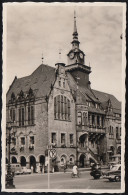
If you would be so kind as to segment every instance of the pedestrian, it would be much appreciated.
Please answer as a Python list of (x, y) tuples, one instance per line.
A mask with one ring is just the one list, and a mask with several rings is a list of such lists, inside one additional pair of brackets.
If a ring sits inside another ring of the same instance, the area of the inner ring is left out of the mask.
[(66, 163), (64, 166), (64, 174), (66, 171)]
[(76, 163), (73, 167), (73, 170), (72, 171), (74, 175), (77, 175), (78, 173), (78, 169)]
[(33, 174), (33, 166), (31, 166), (31, 171)]

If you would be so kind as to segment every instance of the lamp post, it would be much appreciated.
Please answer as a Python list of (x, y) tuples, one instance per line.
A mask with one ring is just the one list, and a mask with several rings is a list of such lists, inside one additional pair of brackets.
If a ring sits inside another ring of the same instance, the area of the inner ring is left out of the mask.
[(11, 132), (10, 132), (12, 128), (10, 121), (8, 124), (7, 122), (7, 126), (6, 129), (7, 127), (8, 136), (7, 140), (8, 146), (8, 162), (7, 169), (6, 184), (6, 188), (10, 189), (15, 188), (15, 185), (13, 183), (13, 177), (11, 169), (10, 160), (10, 151), (11, 137)]

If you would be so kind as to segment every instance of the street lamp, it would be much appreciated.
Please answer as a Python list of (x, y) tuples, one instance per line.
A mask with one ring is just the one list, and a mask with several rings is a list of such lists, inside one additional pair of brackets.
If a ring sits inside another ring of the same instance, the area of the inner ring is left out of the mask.
[(6, 126), (8, 134), (7, 142), (8, 144), (8, 163), (7, 168), (6, 183), (6, 188), (10, 189), (15, 188), (15, 185), (13, 183), (13, 177), (11, 169), (10, 160), (10, 151), (11, 137), (11, 128), (12, 130), (11, 122), (7, 123), (7, 126)]

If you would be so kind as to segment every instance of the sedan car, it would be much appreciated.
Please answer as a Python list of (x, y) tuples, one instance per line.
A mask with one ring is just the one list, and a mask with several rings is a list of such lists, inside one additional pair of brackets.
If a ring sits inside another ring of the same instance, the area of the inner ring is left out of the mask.
[(22, 167), (22, 170), (23, 174), (31, 174), (31, 169), (25, 168), (27, 167)]
[(121, 181), (121, 165), (119, 164), (115, 164), (117, 165), (113, 165), (113, 166), (110, 170), (103, 173), (103, 177), (107, 179), (109, 179), (109, 181)]

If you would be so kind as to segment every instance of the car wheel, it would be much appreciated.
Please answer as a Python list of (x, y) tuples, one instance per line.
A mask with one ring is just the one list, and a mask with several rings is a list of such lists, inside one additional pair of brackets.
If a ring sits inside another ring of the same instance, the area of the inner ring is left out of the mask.
[(116, 176), (115, 179), (116, 182), (120, 182), (120, 177), (118, 176)]

